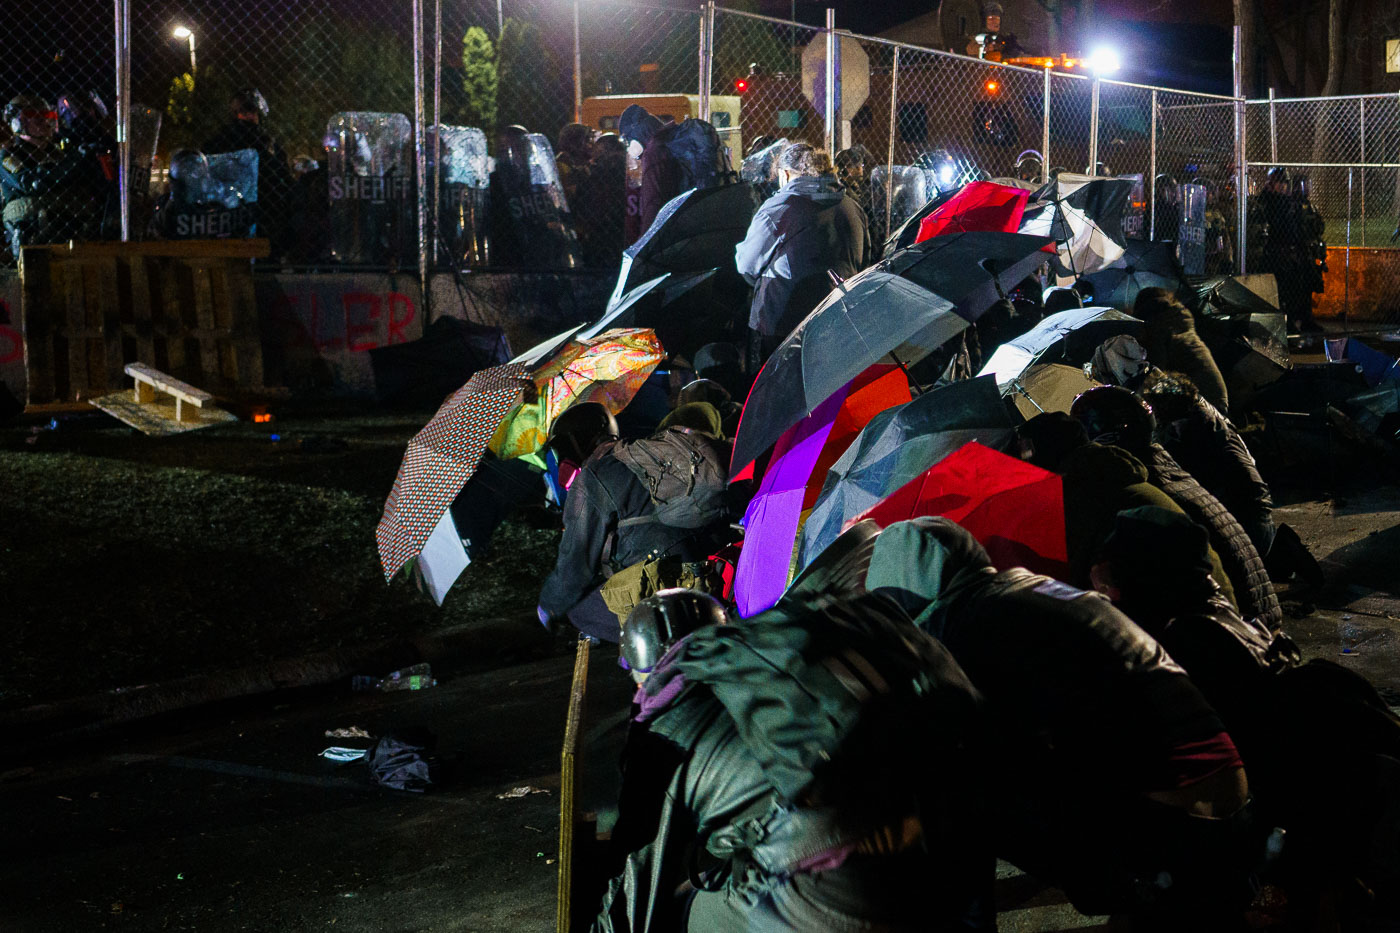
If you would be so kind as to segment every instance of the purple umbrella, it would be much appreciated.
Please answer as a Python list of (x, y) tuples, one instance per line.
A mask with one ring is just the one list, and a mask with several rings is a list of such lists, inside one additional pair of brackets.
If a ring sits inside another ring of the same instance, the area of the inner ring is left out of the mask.
[(910, 400), (906, 375), (896, 367), (876, 365), (848, 383), (780, 437), (768, 467), (745, 513), (745, 537), (735, 576), (735, 599), (742, 618), (771, 608), (783, 593), (794, 569), (794, 548), (804, 513), (816, 501), (829, 468), (876, 413)]

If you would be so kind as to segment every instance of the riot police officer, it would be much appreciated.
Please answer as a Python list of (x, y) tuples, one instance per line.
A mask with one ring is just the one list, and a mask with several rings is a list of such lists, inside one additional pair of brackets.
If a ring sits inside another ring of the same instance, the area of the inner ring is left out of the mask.
[(1014, 34), (1002, 31), (1002, 6), (995, 2), (986, 4), (983, 10), (984, 18), (984, 31), (972, 37), (967, 43), (966, 54), (997, 62), (1026, 53)]
[(271, 111), (265, 97), (255, 88), (245, 88), (234, 93), (229, 100), (229, 122), (203, 145), (203, 152), (213, 154), (249, 149), (256, 150), (258, 157), (258, 215), (260, 235), (267, 235), (272, 242), (274, 255), (279, 255), (287, 245), (286, 233), (290, 228), (286, 214), (294, 183), (287, 154), (262, 124)]
[(37, 241), (41, 219), (46, 215), (44, 197), (55, 185), (62, 160), (57, 143), (57, 114), (45, 101), (33, 95), (21, 94), (10, 100), (3, 110), (3, 119), (12, 137), (0, 151), (0, 201), (3, 205), (3, 220), (6, 243), (17, 258), (19, 245)]
[(1305, 192), (1301, 200), (1293, 196), (1287, 169), (1275, 166), (1268, 173), (1265, 187), (1258, 197), (1261, 217), (1265, 230), (1266, 247), (1261, 258), (1261, 269), (1274, 274), (1277, 282), (1280, 306), (1287, 315), (1290, 325), (1304, 332), (1319, 329), (1312, 316), (1311, 294), (1322, 291), (1321, 269), (1316, 259), (1323, 229), (1322, 220), (1307, 202)]

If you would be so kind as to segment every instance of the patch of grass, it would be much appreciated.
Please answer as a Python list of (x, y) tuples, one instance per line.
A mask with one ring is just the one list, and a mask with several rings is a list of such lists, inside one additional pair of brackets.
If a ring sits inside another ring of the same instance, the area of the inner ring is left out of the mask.
[(237, 424), (167, 439), (148, 438), (104, 420), (75, 422), (87, 427), (38, 432), (14, 428), (0, 436), (0, 611), (7, 650), (0, 653), (0, 705), (9, 706), (230, 668), (339, 647), (371, 643), (484, 620), (516, 617), (531, 626), (538, 587), (554, 558), (558, 534), (509, 522), (499, 531), (492, 556), (466, 570), (441, 609), (408, 584), (385, 585), (373, 535), (406, 442), (427, 417), (386, 415), (278, 420), (279, 442), (270, 441), (268, 425)]

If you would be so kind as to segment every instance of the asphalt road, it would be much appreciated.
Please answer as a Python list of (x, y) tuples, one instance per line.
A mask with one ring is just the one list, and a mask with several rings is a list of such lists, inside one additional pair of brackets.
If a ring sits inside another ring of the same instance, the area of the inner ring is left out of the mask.
[[(420, 693), (355, 694), (343, 683), (230, 707), (201, 709), (68, 743), (60, 749), (0, 757), (0, 820), (8, 843), (0, 852), (0, 931), (168, 930), (231, 931), (511, 931), (552, 929), (555, 904), (559, 753), (573, 659), (556, 657), (514, 667), (459, 675), (439, 670), (440, 685)], [(1393, 566), (1400, 519), (1400, 491), (1389, 489), (1340, 502), (1308, 501), (1280, 508), (1279, 518), (1297, 527), (1334, 579), (1324, 594), (1282, 594), (1294, 617), (1287, 625), (1310, 656), (1332, 658), (1366, 673), (1394, 703), (1400, 702), (1400, 598)], [(325, 736), (325, 730), (354, 726), (377, 735), (414, 726), (436, 733), (442, 773), (437, 791), (422, 796), (374, 787), (361, 764), (336, 765), (317, 756), (326, 746), (369, 744)], [(1079, 917), (1054, 893), (1003, 865), (998, 890), (1003, 931), (1101, 929), (1100, 919)], [(597, 648), (590, 681), (593, 719), (625, 707), (628, 685), (605, 649)], [(546, 791), (503, 800), (496, 796), (521, 785)]]
[[(8, 844), (0, 852), (0, 928), (6, 931), (155, 930), (240, 931), (514, 931), (552, 928), (555, 904), (559, 753), (573, 659), (554, 658), (527, 665), (448, 679), (421, 693), (353, 694), (345, 686), (216, 716), (206, 711), (73, 746), (62, 756), (15, 765), (0, 775), (0, 810)], [(328, 745), (365, 746), (369, 742), (325, 737), (324, 731), (351, 725), (376, 735), (407, 727), (425, 727), (437, 735), (443, 775), (439, 789), (427, 795), (388, 791), (372, 784), (362, 763), (338, 765), (317, 756)], [(594, 664), (595, 699), (610, 691), (614, 702), (628, 693), (621, 672), (601, 670)], [(512, 800), (495, 796), (526, 784), (544, 791)]]

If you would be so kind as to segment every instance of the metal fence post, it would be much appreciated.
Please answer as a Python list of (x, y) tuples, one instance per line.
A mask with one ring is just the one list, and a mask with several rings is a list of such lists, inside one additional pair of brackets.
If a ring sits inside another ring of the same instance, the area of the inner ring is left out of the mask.
[(435, 36), (433, 116), (434, 135), (432, 201), (430, 216), (430, 246), (428, 254), (430, 267), (436, 267), (439, 258), (438, 239), (440, 230), (441, 192), (441, 140), (442, 118), (441, 103), (442, 81), (442, 0), (435, 0)]
[(414, 115), (413, 119), (414, 135), (418, 252), (418, 261), (421, 291), (420, 300), (426, 307), (428, 295), (427, 209), (426, 150), (424, 134), (425, 107), (424, 96), (424, 66), (423, 17), (422, 0), (411, 0), (411, 14), (413, 34), (412, 71)]
[(1248, 178), (1245, 107), (1242, 66), (1244, 53), (1241, 26), (1235, 25), (1233, 32), (1233, 87), (1235, 127), (1236, 204), (1237, 213), (1236, 225), (1237, 274), (1245, 274), (1247, 270), (1247, 226)]
[(1096, 168), (1098, 161), (1098, 142), (1101, 81), (1097, 74), (1092, 78), (1091, 96), (1089, 146), (1087, 174), (1091, 176), (1096, 175)]
[(825, 33), (826, 51), (824, 101), (825, 106), (824, 146), (828, 152), (834, 152), (838, 124), (836, 110), (839, 98), (836, 85), (839, 75), (839, 69), (837, 58), (839, 47), (835, 31), (835, 9), (828, 7), (826, 11), (826, 26)]
[(1052, 68), (1048, 66), (1044, 68), (1043, 86), (1042, 141), (1041, 163), (1042, 167), (1042, 184), (1048, 183), (1051, 162), (1050, 149), (1051, 100), (1052, 84)]
[(1149, 240), (1155, 240), (1155, 216), (1157, 165), (1158, 100), (1158, 90), (1154, 88), (1151, 93), (1150, 114), (1149, 171), (1145, 194), (1149, 202)]
[(1238, 274), (1247, 274), (1248, 204), (1248, 175), (1245, 103), (1243, 99), (1239, 99), (1234, 103), (1235, 111), (1236, 157), (1237, 175), (1236, 187), (1237, 213), (1237, 224), (1236, 241)]
[(1348, 326), (1350, 295), (1351, 226), (1353, 179), (1354, 169), (1348, 166), (1347, 204), (1346, 243), (1344, 270), (1344, 302), (1342, 316), (1343, 328), (1344, 332)]
[(708, 121), (711, 119), (711, 92), (713, 69), (713, 51), (715, 15), (715, 5), (713, 0), (708, 0), (702, 5), (700, 24), (699, 59), (698, 118)]
[(884, 228), (887, 239), (889, 237), (892, 218), (892, 182), (897, 119), (898, 82), (899, 78), (900, 46), (894, 47), (891, 83), (890, 118), (888, 151), (887, 156), (887, 172), (885, 182), (886, 222)]
[(131, 200), (130, 181), (131, 157), (130, 132), (130, 11), (129, 0), (114, 0), (116, 128), (119, 151), (119, 177), (118, 184), (120, 227), (121, 242), (130, 242), (130, 204)]
[(573, 0), (573, 57), (574, 123), (582, 123), (582, 86), (581, 63), (580, 34), (580, 9), (579, 0)]
[(1277, 130), (1275, 96), (1275, 88), (1269, 87), (1269, 114), (1270, 136), (1270, 161), (1274, 163), (1278, 162)]
[[(1366, 246), (1367, 220), (1366, 215), (1366, 171), (1363, 167), (1360, 183), (1361, 248)], [(1359, 99), (1360, 119), (1360, 162), (1364, 165), (1366, 161), (1366, 100), (1363, 96)]]

